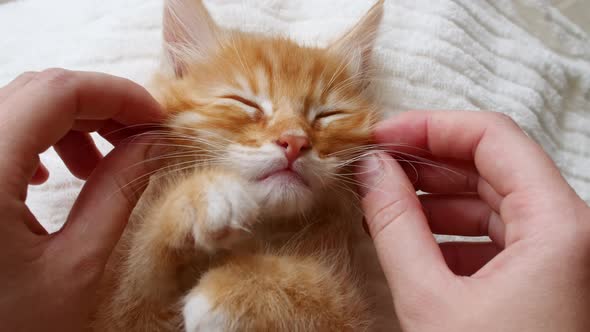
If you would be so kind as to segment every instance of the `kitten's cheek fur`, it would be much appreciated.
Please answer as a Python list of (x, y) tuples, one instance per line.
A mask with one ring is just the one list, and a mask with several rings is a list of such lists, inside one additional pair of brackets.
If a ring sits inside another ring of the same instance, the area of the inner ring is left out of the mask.
[(329, 182), (329, 177), (326, 176), (327, 172), (328, 174), (327, 165), (324, 165), (320, 159), (311, 156), (309, 157), (303, 157), (294, 162), (292, 166), (293, 170), (297, 172), (304, 180), (311, 190), (313, 192), (318, 192), (324, 189)]

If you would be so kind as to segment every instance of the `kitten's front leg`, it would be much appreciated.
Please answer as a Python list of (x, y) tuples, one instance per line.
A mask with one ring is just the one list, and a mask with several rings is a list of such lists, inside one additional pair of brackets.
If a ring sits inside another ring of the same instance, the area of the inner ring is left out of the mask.
[(134, 248), (147, 246), (161, 249), (166, 248), (173, 249), (178, 252), (193, 246), (192, 251), (204, 251), (208, 254), (213, 253), (220, 249), (229, 249), (238, 241), (249, 235), (250, 228), (257, 219), (259, 211), (256, 192), (250, 183), (230, 173), (211, 170), (197, 173), (176, 184), (171, 190), (164, 194), (160, 203), (155, 206), (152, 213), (146, 219), (135, 233), (133, 242), (144, 242), (132, 244)]
[(215, 176), (209, 176), (203, 181), (205, 186), (201, 192), (196, 195), (185, 196), (185, 204), (186, 217), (193, 220), (192, 235), (198, 249), (203, 249), (211, 254), (219, 249), (231, 249), (233, 245), (250, 236), (250, 230), (253, 224), (257, 220), (259, 212), (259, 205), (256, 199), (256, 192), (250, 184), (243, 180), (224, 174), (219, 174)]
[(181, 275), (184, 267), (203, 259), (205, 264), (209, 255), (220, 249), (228, 249), (249, 235), (249, 229), (257, 219), (259, 208), (256, 198), (256, 194), (249, 183), (238, 177), (227, 173), (210, 170), (197, 173), (177, 183), (164, 193), (141, 218), (137, 224), (126, 235), (127, 251), (124, 250), (124, 262), (119, 265), (118, 282), (110, 302), (99, 315), (99, 327), (101, 322), (114, 328), (101, 328), (105, 331), (117, 330), (136, 331), (174, 331), (179, 321), (177, 304), (184, 291), (183, 287), (193, 288), (196, 278), (191, 276), (192, 284), (181, 286)]

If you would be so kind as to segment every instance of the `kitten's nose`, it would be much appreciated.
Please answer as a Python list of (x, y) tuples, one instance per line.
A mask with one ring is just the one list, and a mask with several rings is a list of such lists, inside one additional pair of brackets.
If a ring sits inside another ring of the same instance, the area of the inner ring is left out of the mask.
[(304, 136), (288, 135), (281, 135), (281, 137), (277, 140), (277, 144), (285, 149), (285, 153), (288, 160), (290, 164), (297, 159), (299, 155), (302, 150), (310, 148), (311, 146), (308, 138)]

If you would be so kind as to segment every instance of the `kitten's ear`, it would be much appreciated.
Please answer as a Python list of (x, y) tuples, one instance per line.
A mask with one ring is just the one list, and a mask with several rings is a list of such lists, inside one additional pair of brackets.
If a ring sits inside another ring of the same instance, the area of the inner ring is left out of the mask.
[(165, 65), (170, 67), (177, 76), (181, 77), (186, 69), (186, 62), (205, 55), (216, 47), (219, 33), (221, 31), (215, 23), (201, 0), (165, 0), (165, 5), (163, 19), (163, 29), (165, 60), (164, 58)]
[(370, 60), (375, 40), (377, 36), (378, 29), (383, 15), (383, 8), (384, 0), (379, 0), (360, 20), (356, 25), (343, 36), (331, 44), (328, 48), (329, 52), (334, 52), (347, 60), (349, 69), (355, 74), (365, 76), (370, 66)]

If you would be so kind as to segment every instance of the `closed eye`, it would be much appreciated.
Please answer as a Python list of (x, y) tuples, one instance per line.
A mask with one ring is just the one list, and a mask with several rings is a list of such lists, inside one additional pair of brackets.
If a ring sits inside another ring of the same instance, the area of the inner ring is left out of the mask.
[(225, 95), (220, 98), (222, 98), (234, 100), (247, 106), (257, 109), (262, 112), (263, 111), (261, 107), (255, 102), (248, 99), (242, 97), (238, 95)]
[(348, 117), (352, 114), (342, 110), (334, 110), (332, 111), (328, 111), (317, 114), (314, 120), (313, 119), (313, 124), (316, 125), (323, 127), (327, 126), (333, 122)]
[(343, 112), (338, 110), (334, 110), (336, 111), (332, 111), (324, 112), (319, 114), (315, 117), (316, 121), (318, 119), (326, 118), (332, 116), (338, 115), (342, 115), (347, 114)]

